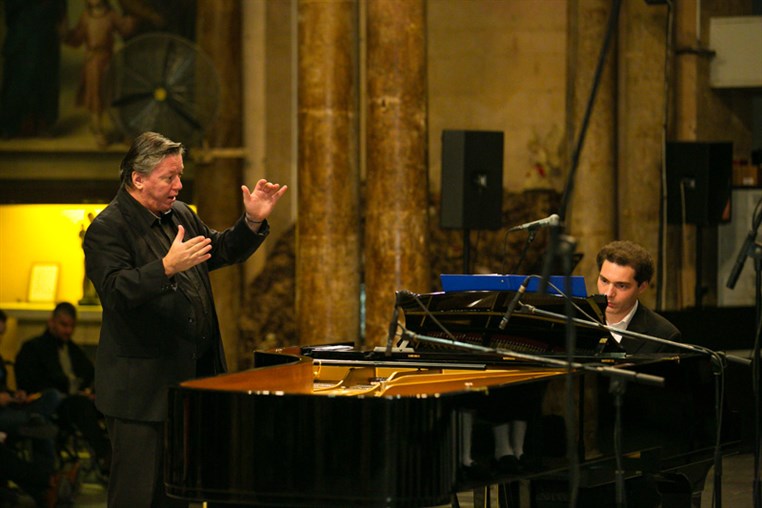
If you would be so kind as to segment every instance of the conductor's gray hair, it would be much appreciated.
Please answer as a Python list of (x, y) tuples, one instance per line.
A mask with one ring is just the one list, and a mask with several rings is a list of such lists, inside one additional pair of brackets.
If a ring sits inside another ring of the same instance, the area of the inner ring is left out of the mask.
[(181, 155), (185, 154), (185, 148), (181, 143), (173, 141), (158, 133), (147, 131), (135, 138), (129, 150), (122, 160), (120, 166), (120, 179), (123, 185), (133, 187), (132, 173), (136, 172), (147, 177), (166, 156)]

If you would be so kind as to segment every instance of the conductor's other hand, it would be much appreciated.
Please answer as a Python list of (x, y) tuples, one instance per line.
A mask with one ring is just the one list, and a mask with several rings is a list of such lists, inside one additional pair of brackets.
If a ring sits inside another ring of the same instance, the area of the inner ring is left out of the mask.
[(197, 236), (186, 241), (183, 241), (185, 231), (183, 225), (178, 225), (178, 232), (169, 250), (162, 260), (166, 276), (171, 277), (177, 273), (187, 270), (210, 259), (211, 257), (211, 239), (201, 236)]
[(288, 188), (285, 184), (282, 188), (279, 184), (271, 183), (264, 179), (260, 179), (256, 184), (253, 190), (250, 191), (246, 185), (242, 185), (243, 202), (245, 209), (247, 220), (257, 223), (264, 221), (269, 216), (278, 200), (284, 195)]

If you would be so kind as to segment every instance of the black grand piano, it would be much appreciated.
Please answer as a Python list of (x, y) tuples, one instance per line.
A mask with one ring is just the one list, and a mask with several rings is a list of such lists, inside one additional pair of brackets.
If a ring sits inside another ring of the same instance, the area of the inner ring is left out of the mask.
[[(248, 371), (189, 381), (170, 389), (165, 468), (166, 493), (187, 500), (258, 506), (321, 507), (418, 507), (457, 504), (456, 493), (486, 485), (530, 478), (537, 487), (537, 506), (545, 492), (569, 481), (568, 426), (575, 428), (575, 480), (583, 490), (612, 485), (617, 477), (636, 478), (648, 472), (681, 483), (687, 503), (700, 490), (715, 453), (716, 433), (715, 389), (712, 360), (705, 354), (675, 351), (639, 357), (621, 353), (608, 332), (581, 320), (603, 320), (604, 296), (575, 297), (575, 363), (593, 369), (559, 367), (541, 359), (563, 360), (569, 334), (567, 320), (516, 312), (504, 330), (498, 327), (514, 291), (460, 291), (403, 295), (399, 300), (407, 333), (391, 348), (357, 348), (347, 343), (254, 353), (254, 367)], [(493, 427), (513, 418), (527, 422), (522, 467), (507, 470), (492, 465)], [(613, 378), (595, 370), (599, 365), (663, 379), (663, 387), (629, 381), (618, 398), (609, 393)], [(567, 303), (559, 296), (526, 293), (524, 300), (535, 308), (562, 315)], [(566, 387), (567, 378), (573, 381), (574, 422), (568, 419)], [(449, 339), (486, 348), (474, 351), (446, 344)], [(477, 470), (462, 463), (466, 452), (485, 467)], [(620, 424), (616, 427), (616, 407), (620, 407)], [(442, 338), (446, 342), (428, 341), (427, 337)], [(541, 356), (538, 362), (522, 355)], [(563, 486), (551, 495), (563, 495)]]

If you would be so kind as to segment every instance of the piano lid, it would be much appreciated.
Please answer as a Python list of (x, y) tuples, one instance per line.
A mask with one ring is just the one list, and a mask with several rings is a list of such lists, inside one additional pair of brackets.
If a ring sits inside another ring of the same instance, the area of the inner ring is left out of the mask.
[[(403, 313), (406, 329), (417, 334), (439, 338), (453, 338), (458, 341), (494, 348), (500, 348), (522, 353), (543, 354), (566, 354), (566, 299), (558, 295), (531, 293), (525, 293), (520, 301), (535, 308), (555, 313), (559, 317), (551, 317), (527, 312), (519, 308), (512, 315), (504, 331), (499, 328), (500, 321), (517, 291), (456, 291), (415, 294), (404, 292), (400, 294), (400, 307)], [(591, 356), (603, 353), (621, 353), (620, 348), (609, 332), (599, 328), (594, 324), (575, 323), (576, 346), (574, 356)], [(570, 297), (575, 304), (573, 317), (605, 324), (606, 297), (602, 295), (593, 295), (585, 297)], [(445, 346), (415, 341), (414, 348), (424, 350), (439, 349)]]

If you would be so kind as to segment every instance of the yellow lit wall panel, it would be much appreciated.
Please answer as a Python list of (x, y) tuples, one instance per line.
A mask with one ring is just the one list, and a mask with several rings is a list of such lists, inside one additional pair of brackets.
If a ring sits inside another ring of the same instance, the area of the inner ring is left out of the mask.
[(106, 205), (38, 205), (0, 205), (0, 302), (27, 302), (29, 294), (30, 275), (34, 265), (41, 263), (58, 265), (58, 278), (54, 301), (69, 301), (75, 304), (82, 298), (84, 275), (84, 254), (81, 247), (81, 236), (90, 223), (90, 214), (95, 217)]

